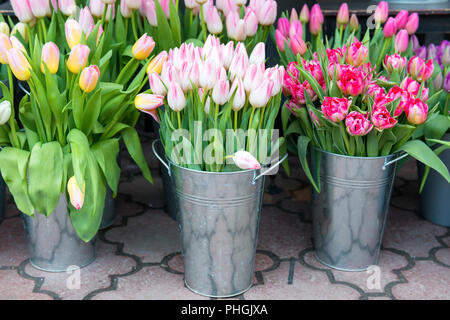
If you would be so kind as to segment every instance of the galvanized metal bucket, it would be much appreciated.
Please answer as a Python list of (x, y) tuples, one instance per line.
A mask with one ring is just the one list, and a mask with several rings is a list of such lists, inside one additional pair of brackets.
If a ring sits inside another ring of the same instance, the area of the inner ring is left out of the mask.
[(186, 286), (192, 291), (198, 294), (210, 297), (221, 298), (238, 295), (246, 291), (252, 286), (260, 216), (264, 187), (265, 175), (279, 166), (281, 161), (263, 172), (259, 170), (248, 170), (236, 172), (217, 173), (192, 170), (184, 168), (170, 161), (165, 161), (160, 157), (155, 149), (156, 139), (153, 144), (153, 151), (157, 157), (167, 169), (176, 194), (177, 221), (179, 225), (183, 256), (185, 280)]
[(4, 213), (6, 200), (6, 184), (3, 179), (0, 173), (0, 225), (2, 222), (4, 217)]
[(62, 193), (59, 202), (53, 213), (48, 218), (41, 214), (35, 213), (35, 218), (22, 214), (24, 224), (27, 235), (30, 258), (31, 265), (38, 269), (50, 272), (65, 272), (71, 267), (76, 266), (80, 268), (87, 266), (95, 260), (95, 248), (96, 238), (86, 243), (79, 238), (71, 222), (67, 206), (66, 196)]
[(106, 193), (104, 207), (101, 224), (99, 228), (100, 230), (103, 229), (107, 228), (113, 224), (116, 216), (115, 205), (115, 200), (113, 197), (113, 193), (111, 189), (107, 185), (106, 189)]
[[(369, 266), (378, 264), (383, 234), (387, 216), (396, 169), (396, 162), (401, 158), (396, 155), (377, 157), (352, 157), (335, 154), (316, 149), (313, 153), (313, 158), (319, 157), (321, 193), (314, 192), (313, 201), (313, 230), (315, 253), (316, 258), (322, 263), (332, 268), (345, 271), (359, 271), (366, 270)], [(313, 169), (315, 173), (315, 164), (317, 159), (313, 159)]]
[[(450, 184), (438, 173), (431, 168), (420, 197), (421, 211), (424, 218), (432, 223), (447, 227), (450, 227)], [(440, 154), (439, 157), (446, 166), (450, 169), (450, 150), (446, 150)], [(419, 176), (419, 182), (421, 181), (425, 170), (424, 165), (418, 162)], [(450, 133), (446, 133), (441, 140), (450, 141)]]

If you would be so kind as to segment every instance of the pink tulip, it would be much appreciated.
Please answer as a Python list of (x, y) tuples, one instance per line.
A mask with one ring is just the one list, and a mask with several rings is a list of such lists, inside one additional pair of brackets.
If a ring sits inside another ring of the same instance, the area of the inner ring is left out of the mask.
[(309, 9), (307, 4), (304, 4), (301, 11), (299, 16), (299, 20), (303, 23), (308, 23), (310, 18), (310, 14)]
[(375, 127), (377, 131), (381, 132), (385, 129), (388, 129), (393, 127), (397, 124), (397, 120), (391, 116), (391, 115), (385, 106), (381, 106), (377, 108), (375, 108), (372, 112), (371, 117), (371, 121)]
[(322, 104), (321, 108), (323, 113), (327, 119), (333, 122), (339, 122), (345, 119), (349, 110), (351, 103), (352, 102), (345, 98), (325, 97)]
[(411, 124), (417, 125), (421, 124), (426, 121), (427, 117), (428, 110), (428, 106), (420, 99), (419, 98), (415, 99), (413, 97), (405, 107), (405, 113), (408, 120)]
[(249, 7), (246, 9), (246, 13), (243, 20), (244, 20), (246, 32), (246, 36), (249, 37), (253, 37), (256, 33), (258, 29), (259, 25), (258, 18), (254, 10)]
[(267, 105), (267, 104), (269, 100), (272, 95), (273, 83), (274, 82), (269, 79), (265, 79), (259, 86), (250, 93), (249, 97), (249, 101), (251, 105), (255, 108), (261, 108)]
[[(196, 9), (200, 6), (199, 5), (195, 0), (185, 0), (184, 3), (185, 3), (185, 7), (192, 10), (192, 9)], [(216, 6), (219, 10), (220, 9), (222, 8), (219, 8), (219, 4), (218, 4), (219, 2), (218, 1)]]
[(86, 64), (90, 53), (90, 49), (88, 46), (80, 44), (76, 44), (72, 49), (70, 53), (69, 57), (67, 61), (67, 67), (69, 71), (77, 75)]
[(397, 34), (395, 38), (395, 44), (396, 52), (402, 53), (406, 51), (408, 47), (409, 43), (409, 38), (408, 33), (405, 29), (401, 29)]
[(384, 26), (383, 31), (384, 37), (386, 38), (390, 38), (394, 36), (396, 32), (397, 28), (395, 19), (391, 17), (389, 17), (389, 18)]
[(186, 61), (185, 61), (179, 71), (179, 83), (183, 91), (186, 93), (192, 90), (191, 75), (192, 70), (191, 65), (191, 64)]
[[(105, 4), (100, 0), (90, 0), (89, 3), (89, 7), (93, 16), (97, 18), (101, 18), (103, 14)], [(60, 6), (61, 10), (63, 10), (61, 6), (61, 3)], [(63, 1), (65, 0), (61, 0)]]
[(215, 85), (217, 80), (216, 75), (217, 71), (217, 67), (213, 62), (209, 61), (205, 61), (201, 66), (201, 69), (199, 81), (201, 87), (207, 90), (212, 89), (213, 89)]
[(243, 78), (248, 67), (248, 58), (246, 54), (240, 53), (242, 54), (237, 54), (234, 58), (231, 64), (229, 69), (230, 79), (233, 80), (237, 77), (242, 79)]
[(94, 20), (90, 11), (88, 7), (84, 7), (80, 12), (79, 23), (83, 32), (87, 35), (91, 29), (91, 28), (95, 27), (95, 25)]
[(162, 68), (161, 77), (162, 80), (164, 84), (168, 87), (173, 83), (179, 81), (179, 77), (178, 72), (170, 63), (165, 63)]
[(205, 19), (209, 33), (214, 34), (218, 34), (222, 32), (223, 28), (222, 21), (217, 8), (214, 6), (210, 6), (212, 7), (209, 7), (206, 13)]
[(271, 95), (272, 97), (278, 95), (282, 89), (283, 85), (283, 81), (285, 70), (283, 66), (274, 66), (276, 67), (272, 67), (273, 71), (270, 76), (270, 80), (273, 82), (273, 86)]
[(260, 66), (262, 65), (251, 64), (246, 71), (243, 82), (245, 90), (248, 93), (255, 89), (262, 82), (264, 74), (264, 65)]
[(340, 25), (345, 26), (349, 21), (349, 11), (347, 3), (343, 2), (345, 3), (342, 3), (339, 9), (337, 16), (337, 23), (338, 27)]
[(157, 114), (157, 108), (163, 105), (164, 103), (164, 96), (149, 94), (140, 94), (136, 96), (135, 101), (135, 107), (139, 110), (145, 113), (149, 114), (153, 117), (155, 121), (159, 123), (159, 120)]
[(46, 16), (51, 16), (51, 12), (50, 3), (48, 0), (31, 0), (29, 3), (31, 11), (36, 18), (42, 18)]
[[(170, 2), (171, 0), (159, 0), (159, 1), (167, 19), (171, 18), (170, 17)], [(175, 0), (172, 0), (172, 1), (175, 6), (176, 4)]]
[(389, 9), (388, 3), (385, 1), (381, 1), (378, 5), (375, 11), (374, 18), (375, 22), (378, 24), (384, 23), (388, 19)]
[(100, 76), (100, 72), (99, 68), (95, 65), (91, 65), (83, 70), (81, 73), (79, 81), (79, 85), (82, 90), (87, 93), (92, 92), (96, 87)]
[(246, 36), (246, 26), (244, 20), (243, 20), (239, 18), (239, 14), (236, 12), (230, 12), (226, 19), (227, 34), (229, 38), (237, 41), (241, 41), (245, 40)]
[(147, 20), (151, 26), (156, 27), (158, 26), (156, 13), (155, 4), (153, 0), (142, 0), (142, 4), (140, 10), (141, 14), (147, 18)]
[(219, 105), (223, 105), (227, 102), (229, 98), (230, 86), (229, 82), (225, 79), (226, 80), (221, 80), (217, 82), (213, 89), (212, 96), (213, 101), (217, 104)]
[(417, 31), (419, 23), (419, 17), (417, 13), (412, 13), (408, 18), (405, 28), (409, 35), (411, 35), (415, 33)]
[(238, 167), (244, 170), (257, 170), (261, 168), (260, 164), (259, 163), (255, 157), (250, 153), (246, 151), (237, 151), (233, 156), (233, 160), (237, 167)]
[(275, 32), (275, 38), (277, 47), (280, 52), (284, 52), (285, 50), (285, 43), (287, 40), (285, 36), (283, 35), (281, 31), (277, 29)]
[(290, 24), (289, 20), (287, 18), (283, 17), (279, 19), (277, 23), (277, 29), (284, 37), (288, 37), (289, 36)]
[(292, 8), (289, 21), (291, 22), (296, 21), (300, 21), (299, 18), (298, 14), (295, 8)]
[(406, 10), (402, 10), (395, 16), (396, 24), (398, 29), (403, 29), (405, 26), (408, 20), (408, 11)]
[(80, 25), (76, 20), (72, 19), (68, 19), (65, 24), (65, 34), (68, 45), (71, 50), (73, 47), (81, 42), (82, 30), (82, 29)]
[(322, 30), (322, 21), (319, 15), (311, 13), (310, 20), (310, 31), (312, 35), (316, 35), (320, 33)]
[[(127, 18), (131, 18), (132, 14), (132, 8), (130, 8), (127, 4), (126, 0), (121, 0), (120, 5), (120, 10), (122, 17)], [(138, 8), (140, 8), (141, 4), (141, 0), (138, 0), (139, 6)]]
[(228, 70), (230, 66), (234, 56), (234, 43), (231, 41), (225, 45), (221, 45), (222, 51), (222, 58), (223, 66)]
[(402, 57), (398, 54), (395, 54), (391, 55), (386, 55), (385, 58), (384, 63), (388, 72), (391, 73), (395, 70), (400, 73), (406, 65), (406, 61), (407, 62), (405, 57)]
[[(58, 0), (59, 9), (60, 9), (63, 14), (67, 16), (71, 16), (75, 14), (77, 9), (77, 7), (75, 1), (76, 0)], [(102, 3), (98, 3), (96, 4), (100, 4)]]
[(434, 69), (434, 65), (433, 60), (429, 60), (425, 64), (425, 61), (417, 56), (414, 56), (409, 60), (408, 65), (408, 72), (412, 77), (413, 78), (420, 82), (426, 81), (433, 75)]
[(352, 111), (354, 112), (349, 113), (346, 118), (345, 121), (346, 126), (349, 134), (355, 136), (364, 136), (368, 134), (373, 128), (373, 126), (368, 118), (369, 114), (370, 113), (363, 114), (356, 111)]
[(58, 71), (60, 58), (60, 52), (58, 47), (55, 43), (51, 42), (49, 42), (44, 45), (42, 49), (41, 60), (41, 70), (45, 75), (45, 71), (44, 64), (45, 64), (49, 70), (50, 74), (54, 74)]
[(294, 21), (290, 24), (289, 33), (289, 37), (297, 36), (301, 38), (303, 37), (303, 30), (302, 23), (299, 21)]
[(324, 23), (324, 19), (322, 11), (319, 4), (318, 5), (317, 3), (313, 5), (311, 9), (311, 14), (310, 18), (312, 18), (313, 15), (317, 16), (318, 20), (319, 22), (320, 20), (320, 24), (322, 24)]
[(368, 50), (366, 46), (364, 46), (361, 42), (357, 41), (352, 43), (348, 49), (346, 60), (347, 63), (352, 65), (356, 67), (361, 66), (365, 61), (368, 54)]
[(67, 189), (68, 191), (71, 204), (78, 210), (79, 210), (83, 207), (85, 196), (85, 183), (83, 183), (83, 190), (81, 190), (76, 180), (75, 176), (72, 176), (68, 181), (67, 185)]
[[(228, 16), (229, 13), (234, 12), (239, 13), (239, 7), (236, 5), (235, 0), (223, 0), (223, 2), (220, 7), (220, 10), (222, 10), (225, 17)], [(208, 4), (208, 3), (209, 2), (205, 3)], [(202, 0), (204, 1), (206, 0)]]
[(337, 82), (338, 86), (344, 95), (349, 96), (356, 96), (362, 93), (364, 89), (365, 85), (364, 81), (365, 77), (364, 73), (359, 70), (355, 68), (341, 68), (341, 73), (340, 78)]
[(350, 31), (357, 31), (359, 27), (359, 24), (357, 16), (354, 14), (352, 14), (350, 18), (349, 27)]
[(31, 10), (30, 1), (28, 0), (10, 0), (11, 4), (15, 14), (21, 23), (22, 22), (26, 23), (31, 21), (35, 18)]
[(295, 35), (290, 38), (290, 47), (294, 55), (300, 54), (302, 56), (306, 53), (307, 49), (307, 47), (304, 41), (300, 36), (296, 35)]
[(395, 109), (394, 117), (397, 117), (401, 115), (403, 111), (406, 104), (408, 104), (411, 97), (411, 94), (405, 90), (404, 90), (398, 86), (395, 86), (391, 88), (386, 96), (387, 99), (391, 101), (396, 101), (394, 100), (400, 99), (399, 105), (398, 105), (396, 111)]
[(266, 60), (265, 53), (265, 43), (263, 42), (259, 42), (254, 48), (249, 58), (249, 63), (252, 64), (256, 64), (265, 63), (265, 58)]
[(172, 82), (169, 86), (167, 99), (170, 108), (175, 111), (178, 112), (184, 109), (186, 105), (186, 98), (183, 91), (178, 83), (174, 82)]
[(277, 14), (277, 2), (274, 0), (266, 0), (258, 13), (258, 19), (260, 24), (264, 26), (269, 26), (271, 25), (275, 22)]
[(128, 8), (131, 9), (135, 10), (140, 8), (142, 3), (142, 0), (121, 0), (121, 7), (124, 2)]
[(9, 49), (13, 48), (12, 42), (11, 41), (9, 37), (5, 34), (4, 33), (0, 33), (0, 63), (3, 64), (8, 64), (8, 62), (7, 53)]
[(229, 96), (228, 100), (231, 100), (232, 95), (234, 94), (234, 98), (232, 106), (232, 108), (235, 112), (241, 110), (245, 103), (246, 99), (246, 93), (244, 87), (243, 81), (241, 79), (237, 78), (236, 78), (233, 83), (229, 92)]
[(132, 50), (132, 54), (135, 59), (139, 60), (143, 60), (147, 59), (153, 50), (155, 46), (155, 43), (152, 37), (151, 37), (146, 34), (145, 34), (133, 45)]

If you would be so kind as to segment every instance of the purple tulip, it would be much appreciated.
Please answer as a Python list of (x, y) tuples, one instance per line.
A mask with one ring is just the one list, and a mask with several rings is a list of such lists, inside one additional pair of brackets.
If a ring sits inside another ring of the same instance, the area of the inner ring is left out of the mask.
[(426, 60), (427, 56), (427, 50), (426, 46), (421, 46), (420, 48), (415, 51), (417, 52), (415, 52), (417, 56), (424, 60)]
[(448, 72), (445, 78), (443, 85), (444, 90), (448, 93), (450, 93), (450, 72)]
[(433, 86), (436, 91), (437, 91), (441, 89), (443, 84), (443, 77), (441, 72), (439, 72), (436, 76), (434, 80), (433, 81)]
[(430, 44), (427, 49), (427, 59), (432, 59), (434, 60), (436, 58), (437, 54), (437, 50), (434, 44)]
[(442, 66), (446, 67), (450, 65), (450, 46), (447, 46), (443, 52), (441, 58), (441, 60)]
[(412, 43), (412, 49), (415, 53), (420, 47), (420, 44), (418, 39), (416, 35), (414, 35), (416, 34), (412, 35), (411, 39)]

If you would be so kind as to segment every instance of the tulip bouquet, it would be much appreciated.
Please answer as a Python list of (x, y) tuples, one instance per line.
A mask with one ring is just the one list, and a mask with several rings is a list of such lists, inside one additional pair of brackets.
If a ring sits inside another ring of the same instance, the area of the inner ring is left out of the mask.
[[(337, 15), (334, 36), (329, 39), (325, 36), (327, 49), (335, 49), (344, 46), (351, 39), (356, 38), (369, 48), (369, 59), (379, 72), (382, 65), (382, 59), (386, 54), (390, 55), (395, 52), (407, 57), (412, 57), (412, 44), (409, 40), (409, 36), (415, 33), (418, 27), (418, 13), (409, 14), (407, 10), (401, 10), (395, 17), (388, 17), (389, 11), (387, 2), (380, 1), (373, 16), (373, 21), (375, 22), (373, 35), (371, 37), (369, 28), (361, 41), (361, 28), (355, 13), (350, 16), (347, 3), (342, 4)], [(311, 12), (305, 3), (299, 15), (296, 10), (292, 9), (290, 16), (286, 13), (278, 20), (273, 39), (276, 44), (281, 61), (285, 66), (291, 61), (296, 61), (295, 57), (299, 54), (306, 60), (312, 59), (313, 54), (323, 45), (323, 29), (324, 17), (319, 4), (312, 5)], [(308, 22), (311, 39), (308, 47), (306, 34)]]
[(280, 109), (281, 93), (284, 71), (284, 67), (265, 68), (265, 43), (258, 43), (249, 57), (245, 45), (239, 43), (235, 46), (232, 41), (222, 45), (219, 39), (210, 35), (203, 47), (195, 47), (193, 43), (183, 45), (170, 51), (168, 59), (162, 67), (161, 74), (154, 72), (150, 74), (150, 90), (137, 96), (135, 102), (136, 108), (151, 115), (160, 125), (160, 134), (167, 158), (176, 164), (196, 170), (218, 172), (242, 169), (258, 169), (261, 162), (264, 166), (273, 154), (283, 145), (284, 139), (277, 137), (273, 130), (275, 119)]
[[(311, 180), (315, 188), (319, 191), (318, 185), (314, 182), (307, 161), (307, 150), (310, 143), (316, 148), (333, 153), (351, 156), (366, 157), (384, 156), (403, 151), (437, 170), (450, 182), (450, 177), (446, 167), (424, 142), (411, 138), (416, 130), (435, 117), (439, 106), (440, 91), (429, 98), (429, 89), (424, 85), (434, 72), (434, 65), (415, 57), (408, 60), (398, 54), (386, 55), (381, 72), (377, 72), (368, 59), (370, 49), (355, 39), (344, 48), (327, 49), (320, 47), (314, 60), (307, 61), (301, 58), (289, 64), (285, 75), (283, 91), (290, 100), (286, 102), (282, 118), (286, 136), (293, 133), (300, 134), (297, 144), (299, 156), (306, 173)], [(294, 115), (297, 120), (288, 125), (290, 113)]]
[[(31, 51), (20, 41), (16, 42), (5, 34), (0, 34), (0, 62), (6, 66), (11, 80), (13, 74), (19, 80), (27, 83), (31, 92), (21, 100), (18, 115), (24, 129), (19, 131), (14, 115), (12, 87), (8, 88), (1, 83), (4, 99), (1, 112), (4, 119), (9, 115), (9, 123), (0, 127), (0, 143), (4, 147), (0, 154), (0, 167), (2, 175), (12, 194), (19, 210), (32, 217), (36, 212), (49, 216), (57, 205), (61, 193), (65, 193), (72, 203), (69, 207), (71, 220), (80, 238), (86, 242), (94, 237), (100, 224), (104, 207), (106, 183), (116, 195), (120, 173), (117, 161), (119, 146), (118, 138), (122, 137), (130, 154), (148, 180), (153, 181), (134, 127), (140, 113), (130, 106), (146, 82), (146, 70), (154, 43), (146, 34), (138, 40), (131, 50), (131, 56), (123, 69), (113, 82), (102, 81), (102, 76), (110, 68), (111, 50), (102, 55), (109, 36), (98, 32), (101, 26), (100, 22), (95, 25), (88, 38), (67, 32), (67, 45), (71, 48), (67, 56), (62, 54), (62, 46), (56, 45), (57, 37), (55, 28), (51, 28), (46, 35), (48, 42), (41, 44), (39, 36), (35, 36)], [(73, 24), (72, 20), (68, 18), (66, 25)]]

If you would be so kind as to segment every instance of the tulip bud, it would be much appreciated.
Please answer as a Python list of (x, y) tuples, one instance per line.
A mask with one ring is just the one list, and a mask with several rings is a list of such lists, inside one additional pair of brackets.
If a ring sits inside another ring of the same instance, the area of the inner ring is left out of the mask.
[(125, 2), (127, 7), (130, 9), (139, 9), (141, 6), (142, 1), (140, 0), (122, 0), (122, 2)]
[(161, 51), (156, 57), (152, 59), (147, 68), (147, 74), (150, 74), (154, 72), (160, 74), (161, 74), (162, 69), (164, 64), (168, 58), (168, 55), (166, 51)]
[(292, 8), (289, 21), (291, 22), (298, 21), (299, 21), (299, 17), (297, 12), (295, 8)]
[(387, 18), (388, 18), (389, 10), (388, 3), (385, 1), (381, 1), (378, 5), (375, 11), (374, 18), (374, 19), (377, 24), (386, 22)]
[(69, 180), (67, 185), (67, 189), (70, 197), (70, 201), (73, 206), (78, 210), (79, 210), (83, 207), (85, 195), (85, 183), (83, 183), (83, 191), (81, 191), (74, 175)]
[(97, 85), (100, 74), (100, 72), (99, 68), (95, 65), (92, 65), (88, 67), (83, 69), (80, 76), (79, 83), (80, 88), (86, 93), (92, 92), (96, 87)]
[(147, 18), (147, 20), (151, 26), (156, 27), (158, 26), (156, 12), (155, 4), (153, 0), (142, 0), (142, 5), (140, 9), (141, 14)]
[(0, 33), (4, 34), (8, 36), (10, 35), (10, 30), (9, 25), (5, 22), (0, 22)]
[(19, 50), (15, 48), (12, 48), (7, 51), (7, 57), (8, 63), (12, 71), (17, 79), (23, 81), (28, 81), (31, 77), (31, 72), (32, 68), (30, 64), (24, 54)]
[(450, 65), (450, 46), (447, 46), (444, 50), (441, 57), (441, 62), (444, 67), (446, 67)]
[(44, 45), (42, 49), (41, 60), (41, 70), (45, 75), (45, 71), (44, 64), (45, 64), (49, 70), (50, 74), (54, 74), (58, 71), (60, 58), (60, 52), (58, 47), (55, 43), (51, 42), (49, 42)]
[(407, 31), (409, 35), (411, 35), (415, 33), (417, 31), (419, 23), (419, 17), (417, 13), (412, 13), (408, 18), (405, 28)]
[(93, 16), (97, 18), (101, 18), (103, 14), (105, 4), (100, 0), (90, 0), (89, 3), (89, 7)]
[(430, 59), (429, 61), (425, 63), (426, 62), (422, 59), (416, 56), (414, 56), (409, 60), (408, 65), (408, 72), (412, 77), (413, 78), (420, 82), (426, 81), (433, 75), (434, 69), (434, 65), (433, 60)]
[(434, 44), (430, 44), (427, 49), (427, 59), (432, 59), (434, 60), (436, 58), (437, 54), (437, 50), (435, 45)]
[(274, 82), (269, 79), (265, 79), (259, 86), (250, 93), (249, 100), (250, 104), (255, 108), (261, 108), (267, 105), (267, 104), (269, 100), (272, 95), (273, 83)]
[(4, 101), (0, 103), (0, 126), (5, 124), (8, 120), (9, 121), (11, 114), (11, 104), (8, 100), (4, 100)]
[(11, 0), (10, 2), (16, 16), (19, 20), (21, 22), (26, 23), (31, 21), (35, 18), (31, 10), (30, 4), (30, 0)]
[(448, 93), (450, 93), (450, 72), (448, 72), (445, 77), (443, 85), (443, 89)]
[(229, 82), (225, 79), (226, 80), (219, 80), (214, 87), (213, 90), (212, 94), (212, 98), (215, 103), (219, 105), (223, 105), (227, 102), (229, 98), (230, 86)]
[(253, 37), (256, 33), (258, 29), (259, 26), (258, 17), (254, 10), (249, 7), (248, 7), (246, 11), (246, 13), (243, 20), (244, 20), (246, 32), (246, 36), (249, 37)]
[(7, 54), (8, 50), (12, 48), (12, 43), (9, 37), (5, 34), (0, 34), (0, 63), (3, 64), (8, 64)]
[(277, 23), (277, 29), (284, 37), (288, 37), (289, 36), (290, 24), (289, 20), (287, 18), (283, 17), (279, 19)]
[(415, 34), (411, 36), (412, 48), (413, 52), (416, 52), (420, 47), (419, 41), (416, 35)]
[(150, 94), (138, 94), (135, 99), (135, 107), (139, 110), (145, 113), (150, 114), (158, 123), (159, 121), (156, 111), (158, 107), (162, 106), (164, 103), (164, 96), (160, 95)]
[(150, 74), (149, 75), (149, 83), (153, 94), (165, 96), (167, 94), (167, 90), (162, 81), (158, 73), (154, 72)]
[(405, 26), (408, 20), (408, 11), (406, 10), (400, 10), (398, 14), (395, 16), (396, 24), (398, 29), (403, 29)]
[(33, 0), (29, 1), (31, 11), (36, 18), (42, 18), (46, 16), (50, 16), (51, 14), (50, 2), (47, 0)]
[(316, 35), (320, 33), (322, 29), (322, 23), (319, 15), (315, 14), (311, 14), (310, 19), (311, 17), (310, 26), (310, 31), (312, 35)]
[(95, 27), (95, 25), (94, 20), (90, 11), (88, 7), (84, 7), (80, 12), (79, 23), (82, 30), (85, 34), (86, 35), (87, 35), (91, 32), (89, 31)]
[(134, 45), (132, 49), (132, 53), (134, 58), (138, 60), (143, 60), (147, 59), (153, 50), (155, 46), (155, 43), (152, 37), (151, 37), (146, 34), (144, 34)]
[(395, 38), (395, 44), (396, 52), (402, 53), (406, 51), (408, 47), (409, 43), (409, 38), (408, 33), (405, 29), (401, 29), (397, 34)]
[[(122, 17), (127, 18), (131, 18), (132, 14), (132, 8), (130, 8), (127, 4), (126, 0), (121, 0), (120, 5), (120, 10)], [(141, 5), (141, 0), (139, 0), (139, 9)]]
[(263, 26), (269, 26), (271, 25), (275, 22), (277, 14), (277, 2), (273, 0), (266, 0), (258, 13), (258, 17), (259, 23)]
[(424, 60), (428, 59), (427, 58), (427, 48), (426, 46), (422, 46), (415, 51), (416, 55), (417, 56)]
[(237, 151), (233, 156), (233, 160), (237, 167), (244, 170), (257, 170), (261, 168), (261, 166), (255, 157), (250, 153), (246, 151)]
[(384, 62), (387, 70), (390, 74), (395, 70), (400, 73), (406, 65), (406, 61), (407, 62), (405, 57), (402, 57), (398, 54), (394, 54), (390, 56), (386, 54)]
[(433, 81), (433, 88), (437, 91), (441, 89), (443, 84), (443, 77), (441, 72), (439, 72), (436, 76), (434, 80)]
[(342, 25), (345, 26), (349, 21), (349, 11), (347, 3), (343, 2), (345, 3), (342, 3), (339, 9), (337, 16), (337, 24), (338, 26)]
[(415, 99), (413, 97), (406, 105), (404, 109), (406, 116), (408, 120), (411, 124), (417, 125), (421, 124), (426, 121), (428, 110), (428, 106), (420, 99), (419, 98)]
[(236, 78), (233, 83), (231, 88), (229, 92), (229, 96), (228, 100), (230, 100), (233, 94), (235, 94), (232, 106), (232, 109), (237, 112), (237, 111), (241, 110), (245, 103), (246, 99), (246, 95), (243, 82), (241, 79)]
[(306, 52), (307, 50), (307, 47), (305, 43), (302, 38), (296, 35), (290, 38), (290, 47), (295, 56), (296, 55), (297, 55), (299, 52), (302, 57)]
[(308, 23), (310, 18), (310, 14), (309, 9), (307, 4), (304, 4), (300, 13), (299, 20), (303, 23)]
[(352, 14), (350, 19), (349, 26), (350, 31), (357, 31), (359, 27), (359, 24), (357, 16), (354, 14)]
[(265, 63), (265, 43), (263, 42), (259, 42), (254, 48), (249, 58), (249, 62), (250, 64), (254, 64)]
[(175, 111), (178, 112), (184, 109), (186, 105), (186, 98), (182, 89), (178, 83), (174, 82), (172, 82), (169, 86), (168, 90), (168, 94), (167, 98), (168, 102), (170, 108)]
[(252, 91), (262, 82), (264, 74), (264, 65), (261, 65), (251, 64), (246, 71), (243, 82), (244, 86), (245, 91), (248, 93)]
[(18, 32), (24, 40), (28, 43), (29, 37), (29, 28), (27, 24), (23, 23), (20, 22), (14, 26), (11, 32), (11, 35), (16, 35)]
[(390, 38), (394, 36), (396, 32), (397, 28), (396, 25), (396, 21), (394, 18), (390, 17), (389, 18), (384, 26), (383, 31), (384, 37), (386, 38)]
[(245, 40), (246, 36), (246, 26), (244, 20), (239, 19), (239, 14), (236, 12), (230, 12), (226, 19), (227, 34), (229, 38), (237, 41), (241, 41)]
[(82, 30), (80, 25), (76, 20), (72, 19), (68, 19), (65, 24), (65, 31), (66, 39), (70, 49), (72, 49), (75, 45), (80, 44), (81, 40)]
[(69, 71), (75, 74), (77, 74), (83, 69), (87, 62), (90, 53), (90, 49), (88, 46), (79, 44), (73, 47), (70, 53), (69, 57), (67, 61), (67, 67)]
[(209, 7), (206, 13), (205, 19), (209, 33), (214, 34), (218, 34), (222, 32), (223, 28), (222, 20), (221, 19), (218, 10), (215, 6), (210, 6), (212, 7)]
[[(76, 0), (58, 0), (59, 8), (63, 14), (67, 16), (72, 16), (76, 14), (77, 8), (75, 1)], [(90, 7), (92, 2), (94, 6), (96, 4), (94, 0), (90, 1)], [(98, 1), (100, 1), (99, 4), (102, 5), (103, 5), (100, 0), (98, 0), (97, 3), (98, 5)], [(92, 12), (92, 8), (91, 6), (91, 10)], [(100, 8), (103, 9), (103, 8), (104, 7)]]

